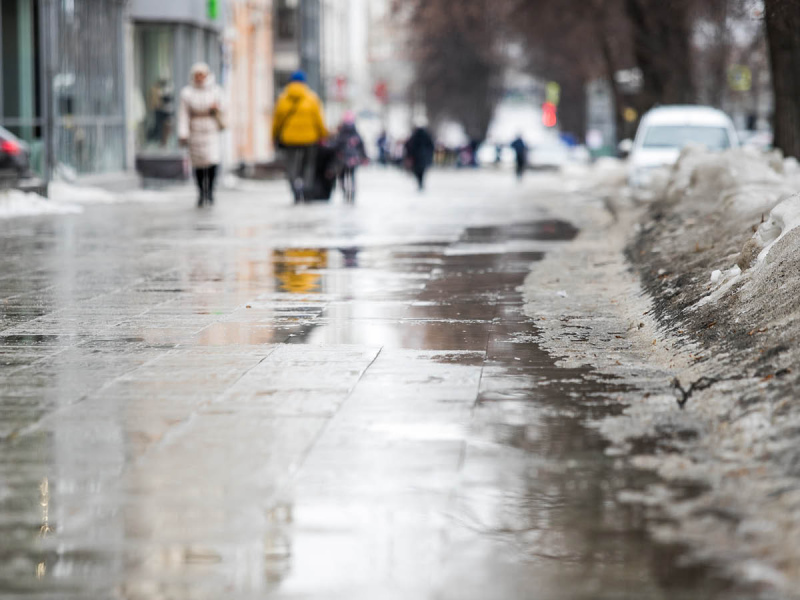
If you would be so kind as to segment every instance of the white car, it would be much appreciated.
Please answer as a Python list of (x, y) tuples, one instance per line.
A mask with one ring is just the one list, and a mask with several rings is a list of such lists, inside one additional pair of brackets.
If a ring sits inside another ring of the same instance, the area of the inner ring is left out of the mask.
[(626, 140), (620, 144), (621, 151), (630, 150), (628, 177), (630, 186), (636, 188), (647, 186), (650, 181), (654, 170), (661, 167), (673, 165), (677, 160), (682, 149), (689, 144), (704, 146), (713, 151), (719, 151), (739, 146), (739, 141), (735, 127), (732, 121), (724, 112), (710, 107), (685, 105), (673, 105), (651, 109), (642, 118), (634, 141)]

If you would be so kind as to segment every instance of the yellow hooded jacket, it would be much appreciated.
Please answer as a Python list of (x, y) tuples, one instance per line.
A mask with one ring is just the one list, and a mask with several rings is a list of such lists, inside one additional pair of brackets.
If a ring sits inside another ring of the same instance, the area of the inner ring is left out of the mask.
[(299, 146), (316, 144), (329, 135), (325, 126), (322, 114), (322, 104), (318, 97), (306, 84), (299, 82), (291, 82), (285, 89), (278, 100), (273, 119), (272, 136), (274, 140), (288, 146)]

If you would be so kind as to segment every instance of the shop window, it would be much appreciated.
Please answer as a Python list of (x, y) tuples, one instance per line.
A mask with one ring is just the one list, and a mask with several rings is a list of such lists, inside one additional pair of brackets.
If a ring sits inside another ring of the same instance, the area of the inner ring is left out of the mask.
[[(204, 59), (211, 69), (212, 73), (219, 74), (220, 72), (220, 56), (221, 52), (218, 35), (212, 31), (205, 31), (204, 35), (205, 43), (205, 54)], [(217, 82), (222, 84), (222, 80)]]
[(117, 2), (102, 2), (98, 0), (72, 0), (61, 2), (39, 2), (40, 9), (46, 12), (46, 21), (54, 34), (48, 41), (53, 50), (51, 67), (53, 74), (51, 81), (53, 116), (51, 145), (56, 168), (62, 165), (79, 173), (99, 173), (120, 171), (125, 168), (126, 148), (126, 118), (123, 100), (124, 89), (123, 48), (119, 41), (124, 19), (124, 5)]
[(297, 36), (297, 16), (298, 4), (297, 0), (280, 0), (277, 2), (276, 15), (276, 32), (278, 40), (285, 42), (294, 41)]
[(136, 123), (137, 152), (154, 153), (161, 151), (173, 151), (177, 148), (176, 129), (178, 91), (176, 84), (174, 69), (174, 35), (173, 28), (166, 26), (149, 26), (138, 26), (135, 35), (135, 83), (131, 109), (133, 119)]
[(33, 0), (0, 0), (0, 83), (0, 123), (30, 145), (32, 166), (41, 173), (43, 166), (42, 161), (43, 155), (40, 91), (40, 73), (38, 48), (39, 32), (38, 22), (39, 18), (38, 3)]

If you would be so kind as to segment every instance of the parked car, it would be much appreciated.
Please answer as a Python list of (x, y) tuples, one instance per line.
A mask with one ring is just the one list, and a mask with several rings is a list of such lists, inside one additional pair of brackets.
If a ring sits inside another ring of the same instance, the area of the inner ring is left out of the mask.
[(0, 126), (0, 182), (12, 185), (19, 180), (28, 177), (30, 172), (30, 162), (28, 146), (7, 130)]
[(702, 145), (713, 151), (718, 151), (740, 146), (735, 127), (731, 119), (722, 111), (706, 106), (674, 105), (655, 108), (647, 112), (642, 118), (634, 141), (624, 140), (620, 145), (620, 150), (624, 153), (629, 153), (629, 167), (628, 176), (629, 184), (634, 188), (646, 186), (649, 182), (655, 169), (675, 164), (682, 149), (689, 144)]

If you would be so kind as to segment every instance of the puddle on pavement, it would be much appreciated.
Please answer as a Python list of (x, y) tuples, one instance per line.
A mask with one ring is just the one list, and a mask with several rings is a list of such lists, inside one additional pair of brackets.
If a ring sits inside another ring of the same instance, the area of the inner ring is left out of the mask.
[[(661, 519), (642, 507), (618, 503), (622, 490), (641, 490), (654, 479), (605, 454), (605, 443), (586, 422), (621, 410), (613, 398), (616, 383), (596, 377), (587, 369), (563, 370), (536, 344), (534, 324), (522, 314), (521, 288), (531, 262), (543, 256), (505, 243), (572, 240), (578, 232), (566, 222), (544, 221), (467, 230), (449, 254), (447, 244), (402, 247), (277, 248), (265, 259), (269, 264), (248, 266), (248, 272), (268, 272), (271, 281), (247, 307), (186, 336), (182, 348), (207, 350), (209, 370), (231, 348), (284, 344), (289, 358), (275, 358), (274, 367), (263, 356), (246, 354), (259, 388), (231, 369), (198, 382), (215, 399), (211, 410), (182, 412), (177, 404), (161, 417), (185, 429), (164, 435), (167, 426), (145, 416), (159, 406), (159, 371), (153, 372), (153, 404), (128, 413), (124, 428), (141, 421), (141, 431), (109, 431), (90, 411), (75, 422), (127, 440), (120, 456), (102, 455), (94, 446), (77, 458), (78, 480), (45, 485), (49, 465), (31, 459), (42, 451), (29, 448), (43, 442), (63, 451), (65, 441), (45, 431), (5, 441), (4, 449), (35, 466), (28, 473), (5, 462), (0, 480), (0, 589), (22, 598), (435, 598), (437, 600), (537, 598), (537, 600), (734, 598), (723, 582), (706, 569), (680, 566), (680, 549), (652, 543), (645, 530), (648, 519)], [(295, 469), (309, 451), (303, 444), (322, 440), (321, 457), (312, 457), (307, 488), (300, 483), (289, 502), (276, 492), (287, 484), (284, 470), (269, 471), (275, 440), (293, 449), (286, 471)], [(349, 448), (356, 465), (342, 473), (329, 469), (324, 441), (332, 438), (332, 456)], [(176, 390), (196, 377), (199, 355), (190, 355), (172, 371)], [(59, 542), (61, 522), (83, 514), (88, 539), (72, 525), (72, 545)], [(9, 336), (0, 345), (59, 345), (61, 337)], [(335, 360), (361, 360), (348, 384), (337, 383)], [(249, 434), (227, 431), (219, 419), (237, 422), (234, 408), (247, 411)], [(290, 352), (310, 348), (350, 348), (315, 359)], [(322, 492), (304, 497), (304, 489), (314, 489), (314, 459), (321, 465)], [(291, 426), (263, 410), (268, 399), (291, 417)], [(70, 497), (70, 488), (81, 489), (84, 468), (98, 469), (89, 475), (88, 494)], [(134, 494), (126, 496), (110, 482), (122, 472)], [(180, 441), (181, 431), (198, 427), (195, 447)], [(341, 405), (346, 412), (327, 430), (321, 424)], [(451, 465), (443, 481), (429, 481), (439, 464)], [(234, 392), (213, 395), (217, 382), (233, 382)], [(117, 493), (119, 502), (102, 502), (92, 494)], [(148, 451), (155, 439), (167, 457), (151, 456)], [(288, 368), (317, 369), (293, 380)], [(366, 508), (350, 497), (364, 486)], [(470, 254), (468, 249), (489, 244), (499, 250)], [(359, 447), (359, 436), (378, 440), (374, 446)], [(379, 577), (373, 586), (359, 586), (359, 578)], [(371, 461), (386, 457), (385, 468), (374, 470)], [(448, 422), (449, 414), (461, 414), (462, 422)], [(426, 505), (416, 496), (441, 498)], [(292, 401), (319, 413), (300, 412)], [(360, 400), (370, 411), (356, 414)], [(359, 348), (383, 348), (371, 355)], [(396, 594), (384, 586), (413, 592)]]
[[(359, 255), (365, 271), (341, 276), (343, 265), (317, 264), (321, 254), (302, 250), (281, 252), (280, 256), (297, 256), (291, 263), (299, 268), (311, 286), (296, 286), (301, 293), (316, 291), (355, 298), (345, 302), (334, 300), (308, 324), (308, 335), (286, 342), (367, 345), (421, 351), (459, 351), (430, 358), (444, 364), (482, 366), (483, 374), (470, 426), (435, 423), (379, 423), (368, 426), (370, 432), (384, 437), (387, 443), (442, 443), (465, 440), (461, 482), (456, 492), (435, 598), (439, 599), (530, 598), (530, 589), (538, 588), (537, 599), (579, 600), (665, 598), (672, 600), (727, 597), (727, 586), (705, 569), (680, 566), (681, 549), (654, 544), (646, 533), (647, 519), (659, 519), (641, 507), (619, 504), (618, 495), (624, 490), (642, 490), (655, 479), (627, 466), (622, 460), (604, 456), (605, 442), (586, 422), (621, 412), (622, 407), (608, 399), (620, 390), (613, 381), (603, 381), (587, 369), (569, 370), (555, 368), (553, 359), (536, 345), (534, 325), (514, 308), (524, 303), (519, 289), (528, 273), (530, 262), (542, 258), (539, 252), (451, 253), (445, 247), (424, 253), (431, 272), (423, 289), (410, 288), (409, 302), (382, 308), (383, 300), (358, 293), (377, 269), (391, 269), (392, 264), (372, 262), (368, 249)], [(468, 229), (458, 244), (503, 244), (516, 239), (571, 240), (577, 233), (570, 225), (557, 221)], [(303, 519), (299, 516), (293, 539), (303, 547)], [(288, 591), (301, 575), (286, 573)], [(332, 269), (324, 272), (315, 271), (320, 266)]]
[[(465, 441), (461, 479), (449, 517), (448, 537), (434, 599), (530, 598), (534, 588), (538, 599), (580, 600), (666, 598), (670, 600), (731, 597), (728, 586), (707, 569), (679, 565), (682, 549), (656, 544), (646, 534), (647, 519), (660, 519), (641, 507), (621, 504), (617, 498), (623, 490), (641, 490), (656, 480), (650, 475), (631, 469), (623, 460), (605, 456), (606, 443), (586, 422), (621, 412), (622, 407), (609, 398), (621, 390), (613, 381), (602, 380), (588, 369), (560, 370), (535, 341), (535, 326), (518, 311), (524, 300), (519, 289), (528, 273), (530, 262), (541, 258), (541, 253), (449, 254), (443, 251), (427, 254), (432, 276), (402, 314), (396, 305), (382, 315), (380, 311), (347, 310), (348, 304), (333, 302), (314, 320), (310, 334), (301, 343), (380, 344), (384, 347), (424, 351), (459, 351), (431, 359), (446, 364), (481, 366), (483, 370), (472, 421), (467, 429), (455, 424), (427, 423), (372, 424), (368, 430), (384, 435), (387, 443)], [(545, 222), (469, 229), (458, 243), (505, 243), (515, 239), (570, 240), (578, 233), (566, 223)], [(295, 542), (302, 545), (302, 526), (296, 523)], [(288, 574), (287, 590), (294, 590), (292, 576)], [(326, 291), (325, 273), (317, 284)]]

